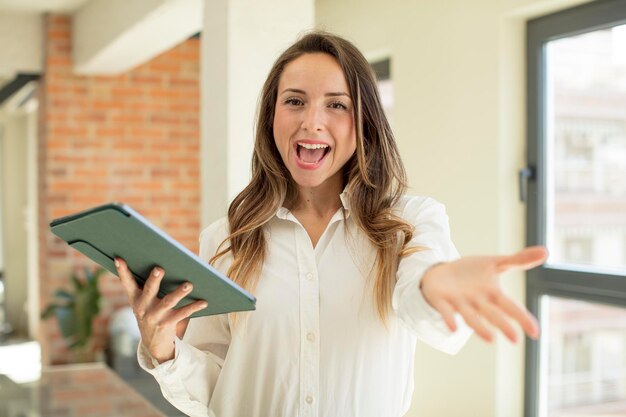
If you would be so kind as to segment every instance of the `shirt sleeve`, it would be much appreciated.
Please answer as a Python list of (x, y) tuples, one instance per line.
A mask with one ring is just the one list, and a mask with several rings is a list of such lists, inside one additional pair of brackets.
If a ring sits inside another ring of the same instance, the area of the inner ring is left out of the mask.
[(425, 299), (420, 288), (420, 282), (427, 269), (438, 263), (457, 260), (460, 256), (450, 237), (450, 231), (448, 219), (444, 205), (431, 198), (420, 198), (414, 197), (407, 202), (402, 215), (404, 219), (412, 223), (415, 228), (413, 237), (408, 246), (414, 246), (422, 249), (400, 260), (397, 273), (397, 278), (392, 297), (392, 306), (401, 321), (405, 325), (423, 342), (441, 351), (451, 354), (456, 354), (463, 346), (472, 334), (472, 330), (465, 324), (460, 315), (456, 314), (457, 329), (454, 333), (449, 330), (441, 314), (430, 305)]
[[(210, 416), (209, 404), (223, 365), (230, 342), (230, 331), (227, 315), (215, 315), (191, 319), (182, 340), (175, 338), (175, 355), (174, 359), (159, 364), (140, 341), (138, 351), (138, 362), (143, 369), (154, 376), (160, 387), (163, 395), (169, 402), (185, 414), (194, 417), (203, 417)], [(225, 228), (227, 223), (223, 218), (209, 226), (200, 235), (200, 257), (207, 262), (213, 255), (226, 234)]]

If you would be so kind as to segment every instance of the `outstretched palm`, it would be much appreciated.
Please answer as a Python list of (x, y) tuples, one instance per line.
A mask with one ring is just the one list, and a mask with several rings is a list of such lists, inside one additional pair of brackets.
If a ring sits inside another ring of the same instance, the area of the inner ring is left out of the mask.
[(500, 275), (511, 270), (528, 270), (544, 263), (548, 255), (547, 250), (540, 246), (526, 248), (510, 256), (477, 256), (465, 257), (453, 262), (439, 264), (429, 269), (422, 279), (421, 288), (425, 298), (433, 307), (441, 313), (450, 330), (456, 330), (454, 314), (459, 313), (467, 324), (475, 330), (478, 335), (487, 341), (493, 341), (493, 334), (484, 321), (486, 321), (503, 332), (510, 341), (516, 342), (517, 336), (510, 319), (518, 322), (527, 335), (536, 339), (539, 335), (539, 327), (536, 320), (527, 309), (504, 293), (500, 284)]

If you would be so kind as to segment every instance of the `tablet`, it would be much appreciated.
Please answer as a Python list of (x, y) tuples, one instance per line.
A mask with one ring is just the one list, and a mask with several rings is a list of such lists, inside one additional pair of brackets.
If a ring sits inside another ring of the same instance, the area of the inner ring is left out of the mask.
[(120, 203), (110, 203), (71, 215), (53, 220), (50, 224), (51, 231), (70, 245), (113, 274), (118, 275), (114, 263), (115, 256), (125, 260), (139, 286), (142, 287), (154, 267), (161, 266), (165, 272), (158, 294), (159, 299), (173, 291), (182, 283), (188, 281), (193, 284), (193, 290), (176, 306), (178, 308), (197, 300), (206, 300), (209, 306), (189, 316), (195, 317), (255, 309), (256, 299), (223, 274), (151, 223), (137, 212), (127, 205)]

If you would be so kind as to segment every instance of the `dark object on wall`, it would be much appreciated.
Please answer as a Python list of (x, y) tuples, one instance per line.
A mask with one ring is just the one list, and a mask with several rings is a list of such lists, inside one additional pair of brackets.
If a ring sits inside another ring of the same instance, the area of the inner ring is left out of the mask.
[(36, 81), (40, 78), (39, 74), (20, 73), (11, 81), (6, 84), (0, 88), (0, 105), (1, 105), (14, 94), (27, 84), (32, 81)]

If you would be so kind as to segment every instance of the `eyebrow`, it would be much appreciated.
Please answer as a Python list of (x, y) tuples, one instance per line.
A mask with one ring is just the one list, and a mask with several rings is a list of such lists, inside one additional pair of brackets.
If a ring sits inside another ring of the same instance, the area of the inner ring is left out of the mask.
[[(350, 94), (343, 92), (330, 92), (324, 95), (330, 97), (345, 96), (349, 98), (350, 98)], [(306, 93), (304, 90), (292, 88), (288, 88), (284, 90), (279, 94), (283, 94), (286, 92), (291, 92), (306, 95)]]

